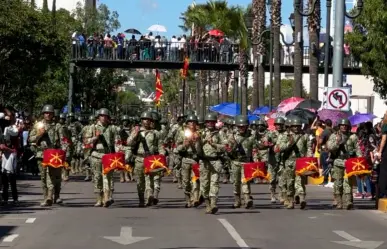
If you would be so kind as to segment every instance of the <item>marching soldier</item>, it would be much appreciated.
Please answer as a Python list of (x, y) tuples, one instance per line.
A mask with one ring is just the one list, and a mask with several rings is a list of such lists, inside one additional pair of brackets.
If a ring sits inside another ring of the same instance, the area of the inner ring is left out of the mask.
[(215, 126), (217, 119), (217, 115), (212, 113), (206, 115), (205, 120), (206, 127), (203, 132), (201, 136), (203, 145), (203, 157), (200, 163), (200, 187), (206, 206), (206, 213), (214, 214), (218, 211), (217, 202), (218, 195), (219, 191), (219, 186), (220, 176), (222, 172), (222, 164), (219, 157), (220, 153), (225, 152), (225, 145), (221, 142), (223, 141), (218, 131)]
[(297, 194), (300, 199), (300, 208), (303, 209), (306, 207), (305, 192), (305, 176), (295, 176), (295, 162), (297, 158), (306, 157), (312, 156), (312, 151), (311, 142), (307, 135), (303, 133), (301, 129), (302, 123), (299, 118), (294, 118), (290, 124), (290, 131), (283, 134), (279, 136), (275, 148), (275, 153), (281, 153), (284, 166), (282, 175), (287, 195), (286, 198), (286, 208), (290, 209), (294, 209), (294, 206), (296, 190), (297, 188)]
[[(160, 154), (165, 154), (164, 150), (160, 143), (159, 143), (157, 134), (152, 130), (151, 126), (152, 120), (153, 122), (152, 112), (147, 111), (142, 113), (141, 116), (142, 124), (141, 128), (136, 127), (131, 133), (128, 139), (127, 145), (130, 146), (130, 151), (135, 157), (134, 174), (136, 175), (138, 196), (139, 196), (139, 207), (150, 206), (154, 203), (154, 197), (152, 191), (151, 185), (155, 184), (153, 176), (147, 175), (145, 177), (144, 170), (144, 158), (151, 155)], [(147, 201), (145, 204), (145, 190), (147, 195)]]
[[(127, 140), (129, 136), (131, 131), (130, 126), (130, 117), (127, 115), (123, 115), (121, 118), (121, 125), (122, 125), (119, 130), (120, 139), (121, 143), (120, 150), (126, 154), (126, 150), (128, 150), (129, 149), (127, 145)], [(132, 179), (131, 173), (130, 173), (126, 171), (120, 171), (120, 182), (122, 183), (131, 181)]]
[[(153, 205), (157, 205), (159, 201), (159, 195), (161, 188), (161, 180), (164, 173), (165, 172), (156, 172), (151, 175), (149, 179), (151, 179), (152, 176), (154, 184), (150, 184), (151, 190), (151, 192), (153, 192), (154, 199), (153, 200)], [(154, 110), (152, 113), (153, 120), (151, 124), (151, 127), (157, 136), (158, 144), (159, 142), (158, 147), (160, 148), (164, 148), (163, 140), (161, 136), (161, 133), (159, 129), (161, 129), (159, 113), (158, 112)], [(166, 152), (167, 151), (162, 152), (165, 154)]]
[(199, 132), (198, 134), (198, 118), (192, 114), (187, 117), (186, 122), (186, 126), (185, 130), (179, 130), (176, 143), (177, 150), (182, 158), (182, 168), (181, 172), (182, 176), (182, 183), (185, 195), (186, 204), (185, 207), (188, 208), (192, 207), (191, 200), (191, 195), (193, 195), (194, 206), (200, 206), (200, 185), (196, 182), (191, 183), (192, 173), (192, 165), (198, 163), (200, 158), (202, 154), (202, 145)]
[[(257, 159), (259, 162), (263, 162), (266, 164), (268, 160), (268, 148), (269, 148), (265, 143), (267, 140), (268, 133), (267, 126), (266, 122), (262, 120), (255, 120), (254, 122), (255, 128), (254, 133), (253, 131), (252, 136), (255, 136), (257, 140), (257, 144), (258, 148), (256, 155)], [(271, 200), (273, 203), (273, 196), (275, 202), (275, 197), (273, 194)], [(254, 179), (255, 183), (258, 183), (258, 179)]]
[[(74, 113), (69, 113), (67, 116), (69, 124), (68, 125), (68, 130), (70, 131), (71, 135), (71, 139), (72, 143), (71, 148), (71, 164), (70, 162), (71, 171), (74, 175), (80, 172), (80, 160), (79, 147), (78, 143), (79, 133), (80, 133), (82, 128), (80, 124), (75, 118), (75, 117)], [(66, 176), (68, 176), (68, 172), (67, 171)]]
[[(66, 114), (62, 113), (60, 113), (58, 118), (57, 121), (57, 129), (63, 131), (64, 141), (61, 142), (66, 143), (67, 143), (66, 160), (67, 162), (71, 162), (71, 148), (70, 150), (71, 144), (71, 134), (68, 129), (66, 123)], [(68, 181), (68, 176), (69, 178), (68, 171), (69, 173), (68, 169), (67, 169), (63, 167), (62, 170), (62, 177), (63, 181)]]
[[(223, 183), (234, 182), (231, 167), (231, 160), (226, 152), (221, 158), (223, 166)], [(232, 135), (233, 130), (232, 129), (231, 125), (233, 120), (229, 118), (225, 118), (223, 122), (224, 122), (224, 126), (221, 128), (219, 133), (222, 139), (222, 141), (226, 141), (230, 135)]]
[(42, 201), (41, 206), (51, 206), (53, 202), (59, 204), (63, 201), (60, 198), (62, 168), (43, 167), (42, 163), (43, 157), (43, 150), (51, 148), (60, 148), (67, 151), (67, 144), (62, 142), (64, 140), (63, 129), (58, 129), (58, 127), (53, 120), (54, 114), (54, 107), (51, 105), (45, 105), (42, 110), (43, 117), (42, 121), (36, 123), (30, 133), (29, 140), (36, 153), (36, 157), (40, 171), (41, 176), (41, 180), (44, 198), (43, 203)]
[(234, 193), (235, 201), (232, 208), (238, 208), (242, 206), (241, 199), (241, 193), (243, 194), (245, 207), (247, 210), (253, 206), (253, 202), (250, 197), (251, 191), (249, 182), (243, 182), (244, 176), (243, 164), (247, 163), (252, 161), (252, 153), (256, 146), (256, 141), (255, 137), (251, 135), (248, 131), (248, 125), (249, 125), (247, 116), (242, 115), (238, 115), (235, 119), (235, 126), (237, 130), (235, 134), (230, 135), (227, 140), (227, 150), (230, 156), (231, 160), (232, 170), (234, 178)]
[(102, 206), (107, 207), (112, 204), (114, 184), (113, 177), (113, 170), (107, 174), (103, 174), (103, 167), (101, 159), (106, 154), (114, 153), (115, 148), (118, 144), (118, 136), (114, 127), (109, 124), (110, 123), (109, 119), (110, 115), (109, 110), (105, 108), (101, 108), (99, 112), (97, 124), (91, 126), (86, 132), (84, 139), (84, 144), (92, 147), (91, 151), (91, 155), (89, 158), (91, 165), (93, 169), (94, 179), (94, 191), (97, 196), (97, 201), (94, 207), (100, 207)]
[(88, 181), (92, 180), (92, 176), (93, 176), (90, 162), (89, 158), (90, 156), (92, 147), (89, 145), (83, 143), (85, 136), (87, 132), (95, 123), (96, 117), (92, 115), (90, 115), (88, 125), (85, 125), (82, 129), (79, 135), (79, 140), (82, 141), (83, 158), (82, 165), (84, 167), (86, 175), (84, 181)]
[(330, 153), (330, 157), (333, 161), (333, 171), (334, 173), (333, 178), (335, 179), (334, 186), (334, 193), (337, 204), (336, 207), (338, 209), (342, 209), (343, 207), (349, 210), (353, 208), (352, 194), (352, 188), (351, 179), (345, 176), (345, 161), (350, 158), (355, 157), (361, 157), (362, 155), (358, 143), (358, 139), (355, 133), (351, 135), (350, 130), (351, 124), (348, 119), (342, 119), (338, 122), (339, 130), (331, 135), (330, 136), (326, 144), (327, 149)]
[[(265, 145), (269, 147), (268, 162), (269, 163), (268, 168), (270, 176), (271, 176), (270, 183), (271, 202), (274, 203), (277, 201), (275, 196), (277, 184), (280, 190), (280, 203), (283, 204), (286, 198), (287, 194), (282, 190), (283, 182), (281, 176), (281, 171), (280, 167), (281, 157), (279, 153), (274, 153), (274, 146), (277, 142), (279, 135), (285, 131), (284, 126), (286, 121), (281, 117), (276, 118), (274, 122), (275, 130), (270, 132), (269, 133), (266, 140), (264, 141)], [(286, 191), (286, 187), (284, 190)]]

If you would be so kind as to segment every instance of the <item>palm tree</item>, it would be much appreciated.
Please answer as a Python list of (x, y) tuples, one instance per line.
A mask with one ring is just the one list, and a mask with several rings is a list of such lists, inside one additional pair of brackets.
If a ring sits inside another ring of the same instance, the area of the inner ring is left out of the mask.
[(36, 7), (35, 2), (35, 0), (31, 0), (30, 4), (32, 8), (35, 8)]
[[(319, 83), (318, 73), (319, 61), (318, 57), (320, 25), (321, 19), (321, 4), (320, 0), (317, 0), (314, 10), (312, 15), (308, 16), (309, 41), (309, 64), (310, 86), (310, 98), (318, 100), (318, 91)], [(314, 0), (308, 0), (309, 8), (313, 8), (313, 4)]]
[(56, 0), (53, 0), (52, 7), (52, 22), (55, 29), (56, 23)]
[(43, 12), (48, 12), (49, 11), (48, 6), (48, 0), (43, 0), (43, 4), (42, 8)]
[(271, 10), (272, 15), (271, 17), (272, 21), (273, 41), (273, 47), (274, 69), (274, 79), (273, 90), (274, 92), (273, 105), (276, 106), (280, 103), (281, 99), (281, 74), (280, 69), (281, 47), (280, 38), (281, 16), (281, 0), (274, 0), (272, 1)]

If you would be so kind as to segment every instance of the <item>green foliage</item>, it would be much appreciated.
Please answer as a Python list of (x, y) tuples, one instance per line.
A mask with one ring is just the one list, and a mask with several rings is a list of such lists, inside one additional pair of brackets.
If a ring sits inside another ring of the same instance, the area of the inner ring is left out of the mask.
[(349, 44), (354, 58), (362, 63), (362, 72), (363, 74), (371, 77), (374, 83), (374, 91), (378, 92), (383, 98), (387, 98), (387, 57), (385, 56), (387, 53), (387, 6), (384, 0), (368, 0), (364, 2), (364, 7), (363, 11), (359, 17), (353, 20), (354, 28), (354, 32), (352, 33), (346, 34), (345, 39)]

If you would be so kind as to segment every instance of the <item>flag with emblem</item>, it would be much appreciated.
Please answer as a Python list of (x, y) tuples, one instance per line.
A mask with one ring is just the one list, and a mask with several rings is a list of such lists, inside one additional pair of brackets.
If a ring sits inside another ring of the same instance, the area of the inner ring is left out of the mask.
[(66, 161), (66, 153), (64, 150), (58, 149), (47, 149), (43, 151), (43, 155), (42, 166), (45, 167), (51, 167), (55, 168), (68, 167), (68, 165)]
[(254, 179), (255, 178), (264, 179), (268, 180), (270, 177), (268, 173), (266, 168), (266, 164), (263, 162), (253, 162), (251, 163), (244, 163), (243, 166), (244, 175), (243, 182), (248, 182)]
[(161, 81), (160, 73), (156, 68), (156, 80), (155, 89), (156, 87), (155, 92), (155, 102), (158, 107), (160, 104), (160, 100), (164, 92), (163, 93), (163, 89)]
[(187, 73), (188, 75), (189, 63), (189, 58), (187, 57), (185, 57), (183, 65), (183, 68), (181, 70), (181, 77), (184, 79), (186, 79)]
[(124, 153), (109, 153), (111, 154), (106, 154), (102, 156), (102, 162), (103, 170), (103, 174), (107, 174), (113, 170), (122, 170), (131, 171), (131, 170), (130, 166), (125, 164), (125, 157)]
[(156, 173), (160, 172), (165, 171), (168, 173), (166, 174), (170, 174), (170, 170), (168, 169), (166, 161), (166, 157), (163, 155), (152, 155), (144, 158), (144, 173), (147, 174)]
[(317, 158), (313, 157), (304, 157), (302, 158), (297, 158), (296, 160), (295, 167), (295, 171), (296, 175), (301, 176), (310, 176), (317, 177), (319, 176), (318, 163)]
[(192, 170), (193, 174), (192, 178), (192, 182), (197, 182), (195, 181), (199, 180), (200, 176), (200, 164), (198, 163), (196, 163), (192, 165)]
[(363, 157), (358, 157), (356, 158), (350, 158), (345, 161), (345, 168), (346, 172), (345, 177), (349, 177), (359, 175), (371, 174), (372, 171), (369, 166), (365, 158)]

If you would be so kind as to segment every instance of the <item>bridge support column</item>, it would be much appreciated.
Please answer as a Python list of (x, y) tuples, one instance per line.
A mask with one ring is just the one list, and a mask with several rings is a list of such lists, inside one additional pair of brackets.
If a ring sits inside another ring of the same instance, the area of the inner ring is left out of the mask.
[(345, 0), (336, 0), (335, 11), (335, 24), (334, 41), (334, 45), (333, 68), (333, 87), (343, 87), (343, 57), (344, 35), (344, 29), (345, 7)]
[(76, 68), (74, 63), (70, 63), (69, 71), (70, 71), (69, 77), (68, 94), (68, 102), (67, 107), (68, 113), (72, 112), (73, 108), (72, 109), (73, 105), (74, 87), (74, 80), (75, 72)]

